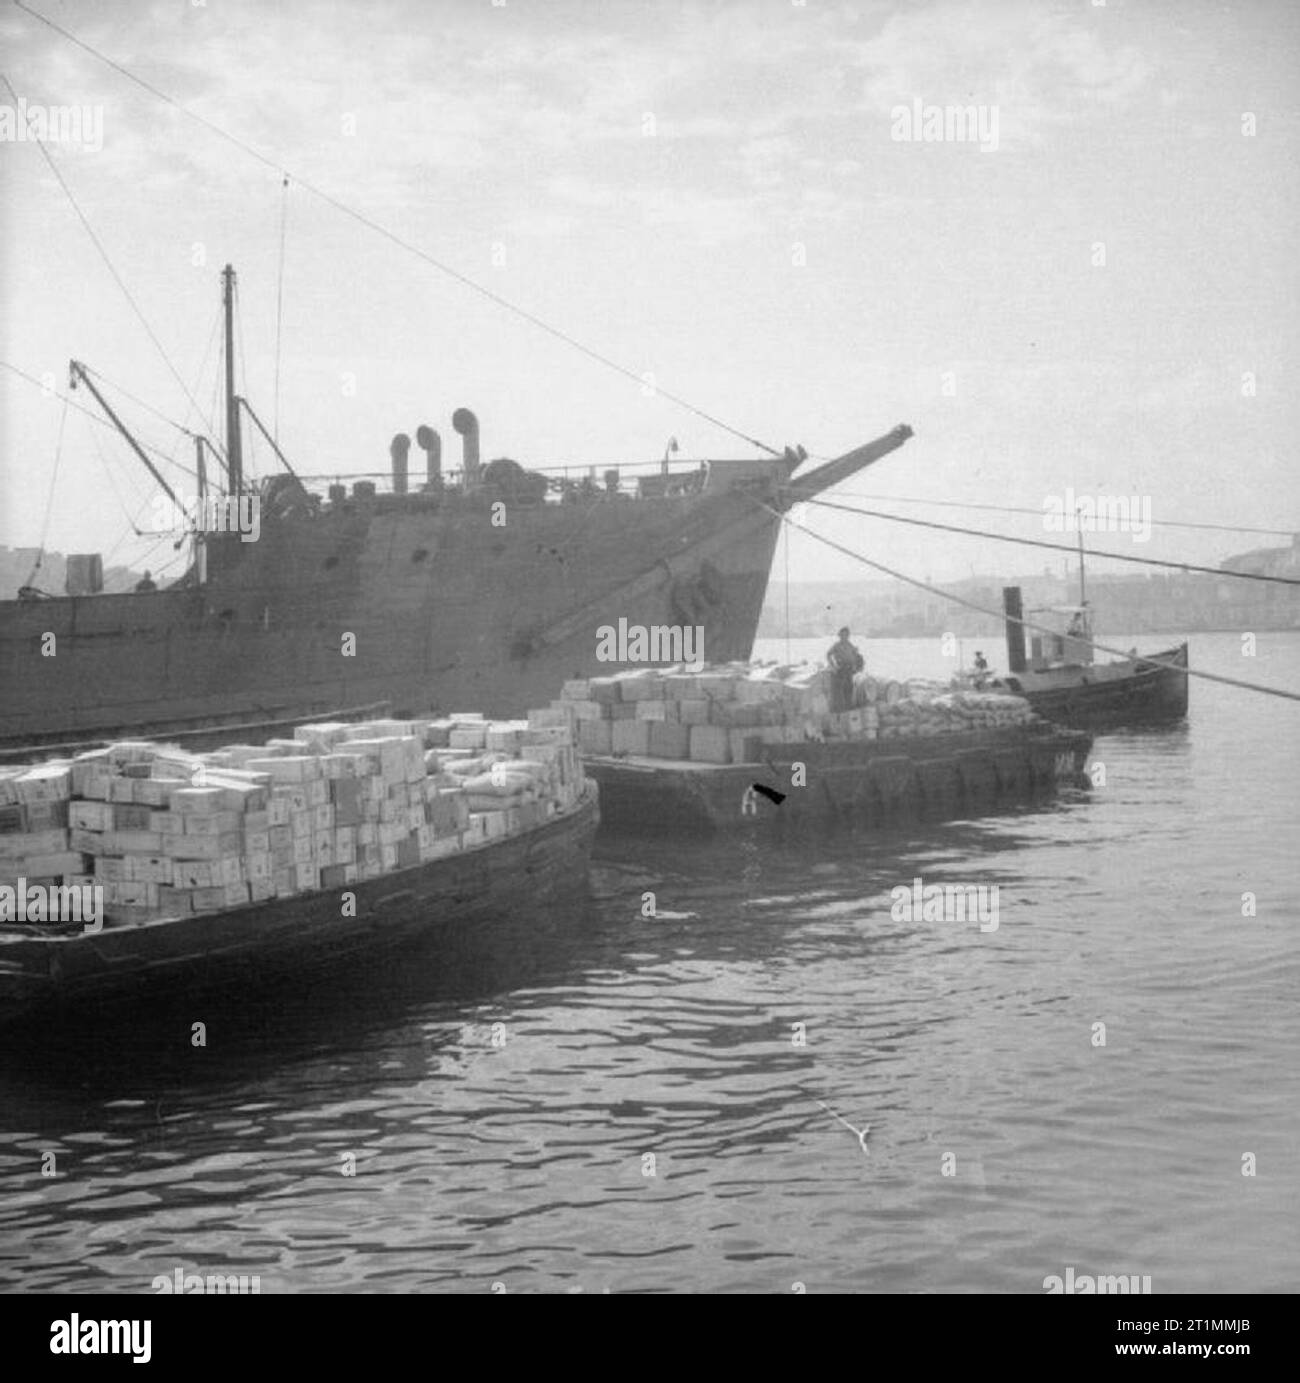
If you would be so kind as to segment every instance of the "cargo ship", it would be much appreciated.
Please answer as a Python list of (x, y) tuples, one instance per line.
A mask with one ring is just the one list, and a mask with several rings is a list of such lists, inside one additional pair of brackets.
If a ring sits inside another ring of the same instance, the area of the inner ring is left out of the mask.
[[(456, 408), (450, 421), (461, 442), (460, 465), (444, 470), (440, 432), (425, 424), (414, 430), (424, 467), (413, 472), (409, 434), (393, 437), (387, 477), (303, 477), (289, 467), (255, 485), (243, 474), (241, 432), (245, 418), (280, 452), (246, 400), (234, 392), (232, 312), (234, 273), (223, 271), (226, 338), (225, 455), (197, 440), (197, 475), (220, 460), (223, 498), (257, 503), (260, 522), (256, 542), (240, 531), (194, 530), (192, 558), (183, 576), (165, 589), (104, 594), (94, 553), (70, 560), (68, 590), (55, 594), (27, 588), (0, 606), (0, 748), (64, 747), (125, 736), (155, 736), (322, 715), (334, 708), (386, 704), (399, 716), (472, 704), (490, 715), (516, 715), (547, 697), (564, 678), (598, 672), (598, 629), (625, 619), (634, 625), (699, 627), (710, 661), (750, 656), (783, 513), (895, 451), (912, 433), (906, 425), (802, 474), (803, 448), (762, 457), (556, 470), (529, 470), (505, 456), (482, 463), (479, 419), (468, 408)], [(73, 384), (87, 390), (163, 488), (167, 486), (84, 367), (73, 362)]]

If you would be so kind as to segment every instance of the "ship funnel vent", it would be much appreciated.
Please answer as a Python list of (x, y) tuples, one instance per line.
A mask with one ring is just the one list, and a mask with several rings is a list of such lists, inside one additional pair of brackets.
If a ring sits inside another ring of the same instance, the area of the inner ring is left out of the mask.
[(470, 489), (477, 485), (479, 478), (479, 423), (472, 411), (463, 407), (456, 410), (451, 420), (454, 430), (461, 435), (463, 440), (463, 471), (465, 488)]
[(393, 437), (390, 447), (390, 453), (392, 465), (392, 475), (393, 493), (397, 495), (406, 495), (408, 486), (408, 456), (412, 440), (407, 434), (399, 433)]
[(439, 433), (426, 425), (420, 425), (416, 431), (416, 442), (426, 454), (426, 488), (435, 489), (441, 485), (441, 439)]

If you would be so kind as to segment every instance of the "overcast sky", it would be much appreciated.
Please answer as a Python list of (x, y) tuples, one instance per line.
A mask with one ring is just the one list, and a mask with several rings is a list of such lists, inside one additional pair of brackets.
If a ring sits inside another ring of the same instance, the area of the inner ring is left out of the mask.
[[(28, 105), (102, 106), (102, 149), (51, 143), (50, 153), (161, 344), (206, 411), (214, 394), (210, 343), (224, 262), (238, 269), (247, 393), (268, 423), (276, 415), (275, 352), (282, 167), (289, 175), (278, 420), (282, 446), (302, 473), (346, 473), (385, 468), (390, 435), (429, 422), (458, 457), (449, 415), (461, 404), (479, 413), (485, 453), (542, 465), (653, 459), (675, 435), (685, 456), (752, 455), (751, 448), (525, 324), (297, 186), (299, 175), (497, 293), (758, 438), (832, 456), (907, 421), (917, 436), (843, 491), (1028, 506), (1065, 493), (1149, 496), (1154, 519), (1298, 527), (1297, 404), (1300, 11), (1290, 0), (925, 3), (406, 0), (368, 4), (231, 1), (32, 0), (34, 9), (267, 156), (269, 168), (208, 132), (15, 7), (0, 11), (0, 67)], [(64, 378), (74, 356), (176, 420), (190, 407), (32, 142), (0, 142), (0, 355), (26, 373)], [(145, 564), (152, 541), (125, 540), (124, 507), (147, 523), (153, 482), (117, 438), (72, 412), (52, 492), (61, 403), (0, 370), (0, 544), (37, 544), (49, 505), (48, 546)], [(918, 577), (1040, 569), (1049, 555), (805, 509), (809, 525)], [(982, 106), (997, 142), (900, 140), (896, 106)], [(1095, 542), (1144, 555), (1213, 562), (1269, 538), (1158, 530), (1147, 544), (1113, 533)], [(871, 576), (807, 538), (794, 540), (790, 565), (801, 578)], [(118, 393), (123, 412), (152, 443), (172, 451), (177, 434)], [(973, 525), (1044, 537), (1042, 519), (970, 513)], [(961, 523), (960, 512), (909, 507), (904, 511)]]

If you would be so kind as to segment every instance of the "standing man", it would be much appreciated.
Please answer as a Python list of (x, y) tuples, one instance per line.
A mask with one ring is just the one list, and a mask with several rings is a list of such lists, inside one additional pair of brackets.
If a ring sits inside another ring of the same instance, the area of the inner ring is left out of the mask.
[(850, 631), (848, 627), (839, 629), (838, 640), (830, 649), (826, 659), (831, 670), (831, 712), (847, 711), (853, 707), (854, 699), (853, 679), (855, 674), (862, 671), (865, 665), (861, 654), (849, 639)]

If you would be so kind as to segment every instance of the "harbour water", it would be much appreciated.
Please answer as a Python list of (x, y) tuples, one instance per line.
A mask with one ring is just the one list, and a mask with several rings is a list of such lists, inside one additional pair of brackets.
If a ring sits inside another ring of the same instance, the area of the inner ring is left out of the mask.
[[(588, 902), (562, 915), (511, 917), (464, 954), (416, 956), (249, 1004), (187, 1000), (66, 1031), (6, 1036), (0, 1067), (0, 1288), (142, 1292), (176, 1271), (257, 1275), (261, 1292), (894, 1291), (1039, 1292), (1051, 1274), (1149, 1274), (1153, 1292), (1294, 1290), (1300, 1281), (1299, 937), (1295, 886), (1300, 707), (1197, 680), (1187, 726), (1097, 737), (1106, 783), (1036, 810), (879, 838), (846, 835), (777, 847), (745, 840), (602, 840)], [(1252, 658), (1236, 634), (1192, 637), (1192, 666), (1288, 688), (1300, 688), (1300, 634), (1263, 634)], [(914, 881), (998, 888), (998, 925), (894, 920), (890, 890)], [(869, 670), (921, 676), (951, 672), (935, 641), (864, 642)], [(766, 641), (757, 654), (784, 658), (785, 641)], [(821, 656), (831, 637), (791, 649)]]

